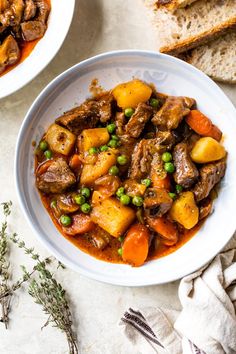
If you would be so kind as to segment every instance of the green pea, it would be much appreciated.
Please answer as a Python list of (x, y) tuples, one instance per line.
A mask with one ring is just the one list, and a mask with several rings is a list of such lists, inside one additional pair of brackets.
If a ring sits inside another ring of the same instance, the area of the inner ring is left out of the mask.
[(70, 226), (72, 222), (72, 220), (70, 216), (66, 215), (62, 215), (60, 218), (60, 221), (63, 226)]
[(103, 152), (108, 150), (110, 148), (106, 145), (105, 145), (101, 147), (100, 146), (100, 151)]
[(168, 163), (168, 162), (172, 161), (172, 154), (170, 152), (166, 152), (162, 154), (162, 159), (163, 161)]
[(112, 135), (111, 138), (112, 140), (119, 141), (119, 137), (116, 135)]
[(57, 204), (56, 200), (52, 200), (50, 206), (52, 209), (56, 208)]
[(128, 118), (130, 118), (134, 113), (134, 109), (132, 108), (126, 108), (124, 112), (125, 116)]
[(175, 171), (175, 167), (173, 163), (172, 162), (168, 162), (164, 164), (164, 168), (167, 173), (173, 173)]
[(141, 184), (145, 185), (147, 188), (150, 187), (151, 183), (152, 183), (151, 179), (147, 178), (142, 180), (141, 179)]
[(124, 194), (120, 197), (120, 202), (124, 205), (128, 205), (130, 203), (131, 199), (128, 195)]
[(151, 98), (150, 101), (150, 105), (154, 108), (159, 108), (160, 104), (159, 100), (155, 98)]
[(108, 146), (112, 148), (116, 148), (118, 146), (118, 142), (115, 140), (113, 139), (109, 141)]
[(86, 214), (88, 214), (91, 210), (91, 205), (87, 203), (83, 203), (85, 204), (81, 205), (81, 211)]
[(47, 142), (43, 140), (43, 141), (40, 142), (39, 147), (42, 151), (46, 151), (48, 148), (48, 143)]
[(124, 187), (120, 187), (117, 191), (116, 193), (117, 197), (119, 197), (120, 198), (124, 193), (125, 195), (125, 188)]
[(98, 153), (98, 149), (95, 147), (91, 147), (88, 152), (89, 152), (90, 156), (91, 155)]
[(174, 199), (172, 200), (176, 199), (176, 193), (174, 193), (170, 192), (169, 194), (170, 198)]
[(124, 236), (120, 236), (118, 239), (118, 240), (121, 244), (124, 240)]
[(134, 196), (136, 197), (133, 197), (132, 201), (133, 205), (137, 206), (138, 207), (142, 206), (143, 204), (143, 198), (139, 196)]
[(44, 153), (44, 154), (47, 159), (51, 159), (52, 157), (52, 151), (50, 150), (46, 150)]
[(109, 169), (109, 173), (110, 175), (114, 175), (115, 176), (119, 174), (119, 170), (117, 166), (113, 165), (115, 166), (113, 166)]
[(82, 195), (76, 195), (75, 197), (74, 195), (74, 200), (76, 203), (76, 204), (80, 205), (84, 204), (86, 200), (84, 196)]
[(181, 193), (183, 191), (183, 187), (182, 186), (177, 184), (176, 187), (176, 189), (177, 193)]
[(123, 165), (127, 164), (128, 160), (126, 156), (124, 155), (120, 155), (119, 157), (118, 155), (117, 161), (119, 164), (123, 166)]
[(122, 248), (119, 248), (118, 251), (117, 251), (119, 256), (122, 256), (123, 252)]
[(91, 192), (89, 188), (85, 187), (81, 189), (81, 192), (82, 196), (86, 197), (84, 198), (89, 198), (91, 194)]
[(112, 123), (108, 125), (107, 124), (107, 129), (110, 134), (111, 134), (115, 131), (116, 127), (117, 126), (113, 123)]

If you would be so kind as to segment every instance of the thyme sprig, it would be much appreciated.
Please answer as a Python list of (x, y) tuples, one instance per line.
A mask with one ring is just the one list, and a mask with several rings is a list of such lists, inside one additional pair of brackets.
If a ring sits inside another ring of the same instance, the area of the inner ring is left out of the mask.
[[(11, 276), (10, 271), (10, 264), (8, 260), (9, 248), (8, 238), (7, 231), (7, 219), (11, 212), (12, 201), (6, 203), (2, 203), (4, 217), (5, 219), (1, 226), (0, 235), (0, 304), (1, 308), (0, 321), (4, 323), (6, 330), (8, 327), (11, 298), (11, 294), (8, 292), (9, 287), (8, 283)], [(8, 293), (8, 295), (3, 297), (2, 296), (3, 293)]]
[[(7, 218), (11, 213), (12, 202), (2, 203), (5, 220), (2, 224), (0, 232), (0, 303), (2, 311), (2, 320), (7, 328), (9, 320), (10, 303), (15, 291), (21, 288), (24, 283), (29, 282), (28, 292), (33, 298), (36, 303), (42, 306), (43, 312), (49, 316), (47, 321), (42, 328), (46, 327), (50, 323), (55, 327), (61, 330), (66, 336), (70, 354), (78, 354), (78, 348), (75, 335), (73, 331), (72, 314), (69, 305), (66, 292), (55, 278), (53, 273), (48, 268), (52, 260), (51, 257), (42, 260), (39, 255), (34, 250), (34, 248), (28, 248), (24, 241), (20, 240), (16, 233), (9, 235), (7, 231), (8, 226), (8, 222)], [(26, 255), (30, 256), (35, 263), (32, 270), (30, 272), (23, 264), (21, 267), (23, 274), (19, 280), (10, 285), (9, 281), (11, 278), (9, 258), (9, 245), (10, 241), (23, 250)], [(65, 268), (63, 264), (59, 262), (57, 268)]]

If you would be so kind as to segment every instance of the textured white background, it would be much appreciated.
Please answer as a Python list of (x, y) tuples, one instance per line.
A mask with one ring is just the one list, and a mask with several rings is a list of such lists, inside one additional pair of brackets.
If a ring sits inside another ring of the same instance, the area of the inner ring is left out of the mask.
[[(0, 201), (12, 200), (14, 204), (14, 210), (11, 220), (12, 229), (17, 232), (29, 244), (34, 246), (44, 256), (48, 256), (40, 244), (36, 241), (19, 208), (16, 196), (13, 179), (13, 161), (16, 139), (20, 125), (29, 106), (45, 85), (51, 81), (54, 77), (72, 65), (86, 58), (105, 51), (120, 49), (155, 49), (155, 40), (151, 33), (148, 20), (144, 14), (144, 10), (141, 0), (77, 0), (76, 10), (72, 26), (68, 36), (58, 55), (46, 69), (32, 82), (17, 93), (0, 101), (0, 191)], [(80, 346), (80, 353), (99, 354), (136, 354), (122, 336), (117, 325), (120, 317), (128, 306), (136, 307), (152, 305), (166, 306), (178, 309), (180, 305), (177, 296), (178, 282), (160, 286), (141, 288), (124, 288), (102, 284), (85, 278), (67, 269), (58, 273), (58, 278), (68, 290), (73, 303), (74, 315)], [(23, 290), (18, 292), (17, 296), (14, 300), (11, 318), (10, 329), (6, 332), (0, 324), (0, 354), (60, 354), (67, 353), (67, 346), (64, 336), (55, 329), (48, 327), (41, 332), (40, 328), (46, 320), (38, 305), (34, 304), (31, 298)], [(11, 258), (13, 262), (14, 274), (17, 275), (19, 264), (32, 264), (29, 260), (17, 250), (13, 249)], [(236, 88), (224, 85), (220, 86), (236, 105)]]

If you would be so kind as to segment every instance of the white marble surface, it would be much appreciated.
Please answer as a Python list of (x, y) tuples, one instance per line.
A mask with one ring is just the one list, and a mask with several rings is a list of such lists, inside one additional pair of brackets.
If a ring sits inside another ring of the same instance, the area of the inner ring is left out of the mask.
[[(45, 85), (58, 74), (77, 62), (94, 55), (105, 51), (119, 49), (155, 49), (155, 40), (151, 34), (148, 20), (144, 15), (141, 0), (77, 0), (76, 10), (72, 26), (68, 36), (58, 55), (46, 69), (33, 81), (17, 93), (0, 101), (0, 139), (1, 143), (0, 164), (0, 176), (1, 188), (0, 201), (12, 200), (14, 204), (14, 210), (11, 220), (12, 230), (17, 231), (22, 238), (29, 244), (35, 247), (44, 257), (48, 254), (36, 240), (23, 217), (16, 198), (13, 176), (13, 163), (15, 144), (20, 125), (29, 106)], [(171, 307), (178, 309), (180, 305), (177, 296), (178, 282), (160, 286), (141, 288), (124, 288), (102, 284), (83, 277), (68, 269), (58, 274), (58, 278), (68, 290), (74, 305), (74, 317), (77, 328), (77, 333), (80, 344), (80, 352), (92, 354), (136, 354), (122, 336), (117, 325), (120, 317), (128, 306), (135, 307), (153, 305), (159, 305)], [(60, 354), (67, 353), (67, 346), (64, 336), (55, 329), (50, 327), (40, 330), (46, 319), (38, 305), (34, 304), (31, 298), (22, 289), (14, 300), (11, 316), (10, 329), (6, 332), (4, 328), (0, 325), (0, 354)], [(30, 261), (21, 253), (13, 248), (12, 252), (13, 270), (16, 277), (18, 270), (18, 265), (23, 263), (30, 265)], [(221, 85), (225, 92), (236, 105), (236, 87)]]

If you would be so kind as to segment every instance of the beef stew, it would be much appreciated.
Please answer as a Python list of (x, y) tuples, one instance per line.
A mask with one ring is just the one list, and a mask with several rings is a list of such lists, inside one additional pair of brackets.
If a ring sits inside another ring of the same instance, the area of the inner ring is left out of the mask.
[(225, 175), (227, 153), (221, 142), (222, 133), (209, 119), (196, 109), (196, 103), (193, 98), (168, 96), (156, 92), (152, 85), (136, 79), (127, 83), (121, 84), (109, 92), (100, 93), (84, 102), (78, 107), (71, 109), (55, 120), (45, 133), (35, 151), (35, 170), (36, 184), (44, 204), (57, 228), (65, 237), (82, 250), (97, 258), (113, 263), (127, 263), (133, 266), (140, 266), (146, 261), (166, 255), (178, 249), (196, 233), (213, 209), (213, 191)]

